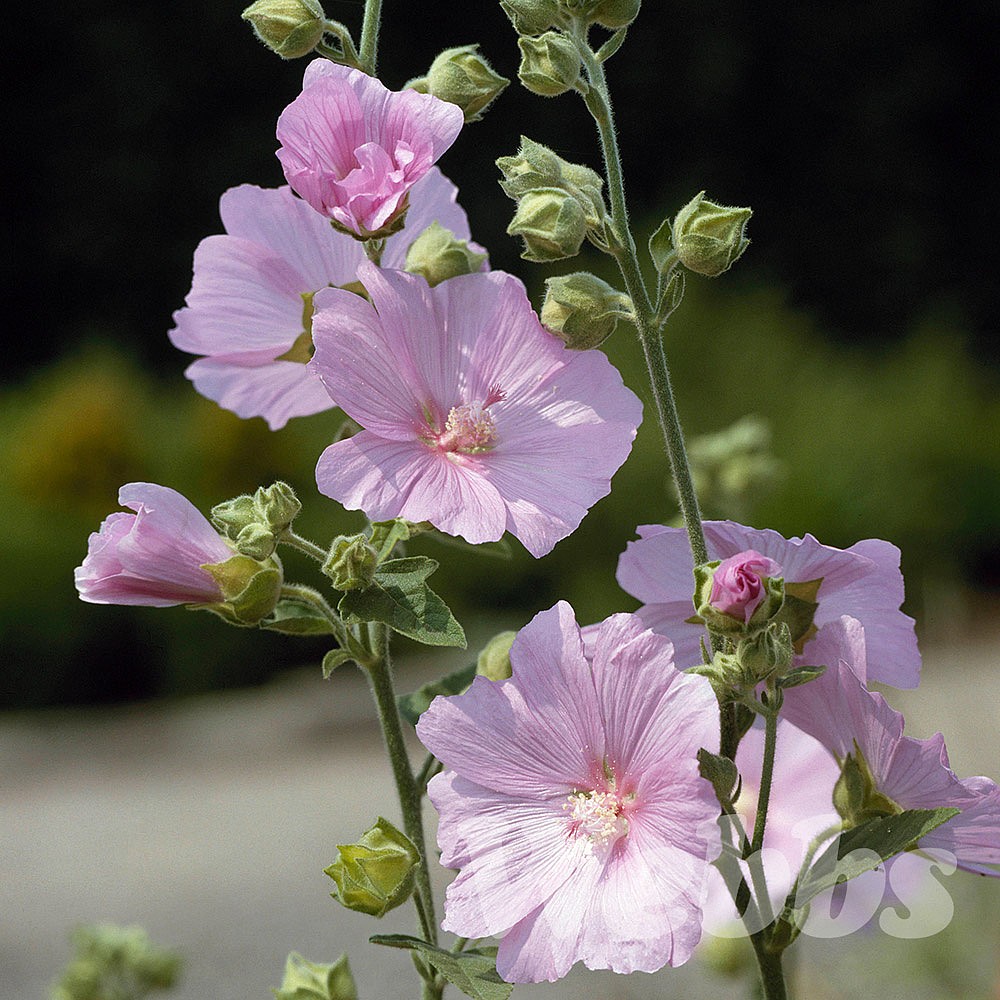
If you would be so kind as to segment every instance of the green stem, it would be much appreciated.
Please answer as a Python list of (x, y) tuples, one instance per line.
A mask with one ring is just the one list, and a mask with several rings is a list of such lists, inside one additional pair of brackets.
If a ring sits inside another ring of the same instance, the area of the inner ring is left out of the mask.
[(397, 706), (385, 626), (373, 622), (369, 627), (369, 647), (372, 653), (371, 663), (367, 671), (378, 712), (399, 798), (405, 833), (417, 848), (421, 858), (416, 874), (417, 907), (422, 931), (426, 940), (433, 944), (437, 944), (437, 929), (429, 873), (421, 807), (421, 799), (407, 753)]
[(280, 537), (279, 541), (302, 552), (321, 563), (324, 563), (329, 553), (318, 545), (298, 535), (288, 527)]
[(775, 758), (778, 714), (775, 710), (765, 714), (765, 739), (761, 779), (756, 810), (753, 837), (751, 844), (751, 855), (760, 852), (763, 844)]
[(787, 993), (782, 966), (782, 953), (769, 950), (767, 943), (767, 934), (765, 930), (751, 935), (751, 941), (758, 963), (761, 980), (762, 996), (765, 1000), (787, 1000)]
[(666, 357), (655, 321), (654, 312), (642, 275), (635, 242), (629, 225), (620, 154), (604, 69), (582, 37), (576, 39), (590, 83), (584, 99), (597, 125), (603, 155), (611, 209), (611, 229), (615, 239), (612, 250), (633, 305), (635, 324), (649, 375), (654, 400), (667, 454), (695, 564), (708, 562), (707, 548), (701, 523), (701, 514), (692, 478)]
[(376, 76), (378, 39), (380, 27), (381, 7), (381, 0), (365, 0), (365, 7), (358, 54), (360, 66), (364, 72), (371, 76)]

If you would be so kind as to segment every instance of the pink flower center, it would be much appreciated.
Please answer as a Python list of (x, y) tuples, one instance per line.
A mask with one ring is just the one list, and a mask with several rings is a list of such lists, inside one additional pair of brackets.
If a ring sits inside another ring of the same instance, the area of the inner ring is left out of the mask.
[(436, 433), (428, 443), (445, 452), (457, 452), (463, 454), (478, 454), (490, 451), (496, 446), (498, 439), (497, 429), (492, 415), (488, 411), (489, 407), (503, 399), (506, 395), (498, 386), (494, 384), (483, 401), (463, 404), (452, 407), (448, 415), (443, 432)]

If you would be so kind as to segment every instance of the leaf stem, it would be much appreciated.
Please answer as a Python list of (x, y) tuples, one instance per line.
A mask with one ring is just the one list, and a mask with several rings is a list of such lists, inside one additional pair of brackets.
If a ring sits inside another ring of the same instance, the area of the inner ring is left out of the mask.
[(305, 538), (296, 534), (291, 528), (287, 528), (280, 537), (279, 541), (302, 552), (321, 563), (324, 563), (329, 553), (319, 546)]

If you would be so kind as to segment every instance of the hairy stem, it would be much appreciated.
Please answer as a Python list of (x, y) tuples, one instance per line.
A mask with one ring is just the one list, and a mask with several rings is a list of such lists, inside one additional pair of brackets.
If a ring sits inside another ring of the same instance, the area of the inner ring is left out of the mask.
[(381, 14), (381, 0), (365, 0), (365, 7), (358, 55), (361, 68), (367, 75), (376, 76), (378, 40)]

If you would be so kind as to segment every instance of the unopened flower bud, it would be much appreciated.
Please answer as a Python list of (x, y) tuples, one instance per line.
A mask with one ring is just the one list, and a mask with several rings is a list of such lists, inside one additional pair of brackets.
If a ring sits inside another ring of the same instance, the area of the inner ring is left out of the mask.
[(379, 917), (405, 902), (413, 891), (415, 870), (420, 861), (420, 855), (413, 843), (400, 831), (380, 816), (375, 825), (363, 834), (357, 843), (338, 846), (339, 858), (323, 871), (336, 882), (338, 892), (331, 894), (347, 908)]
[(602, 194), (603, 180), (600, 175), (589, 167), (567, 161), (545, 146), (523, 136), (516, 156), (500, 157), (496, 162), (503, 175), (500, 184), (505, 193), (516, 201), (528, 193), (543, 188), (560, 188), (572, 196), (581, 204), (589, 228), (597, 229), (607, 216)]
[(546, 294), (540, 316), (543, 325), (567, 344), (571, 349), (585, 350), (597, 347), (614, 331), (619, 318), (631, 314), (632, 303), (629, 297), (594, 275), (586, 272), (576, 273), (546, 279)]
[(294, 951), (287, 958), (282, 984), (279, 989), (273, 991), (277, 1000), (358, 1000), (356, 985), (346, 954), (332, 964), (310, 962)]
[(559, 24), (562, 18), (557, 0), (500, 0), (500, 5), (511, 21), (518, 33), (524, 35), (538, 35)]
[(477, 659), (477, 674), (485, 676), (491, 680), (496, 681), (511, 677), (510, 649), (517, 634), (515, 631), (504, 631), (494, 636), (481, 651)]
[(756, 683), (774, 677), (782, 677), (791, 667), (794, 653), (790, 632), (786, 624), (772, 621), (768, 623), (767, 627), (741, 640), (737, 646), (736, 657), (746, 676)]
[(564, 190), (557, 188), (544, 188), (528, 192), (519, 202), (513, 219), (506, 231), (510, 235), (521, 236), (525, 244), (521, 256), (525, 259), (537, 262), (548, 262), (575, 256), (579, 251), (588, 229), (584, 210), (578, 201)]
[(639, 12), (641, 0), (599, 0), (592, 8), (588, 16), (588, 20), (595, 22), (608, 29), (615, 30), (628, 26), (635, 20)]
[(450, 231), (435, 221), (417, 237), (408, 249), (405, 264), (405, 271), (422, 275), (432, 287), (450, 278), (479, 271), (487, 258), (486, 253), (478, 253), (470, 249), (468, 241), (459, 239)]
[(466, 122), (478, 121), (486, 107), (510, 84), (508, 79), (494, 72), (487, 61), (478, 54), (478, 44), (445, 49), (436, 57), (423, 81), (422, 91), (462, 108)]
[(210, 574), (219, 586), (223, 602), (200, 606), (216, 613), (231, 624), (242, 626), (254, 626), (273, 611), (279, 600), (283, 579), (281, 563), (275, 555), (262, 562), (245, 554), (235, 554), (229, 559), (213, 564), (204, 564), (201, 568)]
[(232, 542), (237, 552), (261, 561), (272, 554), (280, 537), (288, 528), (301, 509), (301, 505), (291, 487), (282, 482), (277, 482), (266, 488), (261, 487), (252, 495), (243, 495), (216, 505), (210, 515), (213, 525)]
[(784, 599), (784, 587), (779, 564), (753, 550), (747, 550), (725, 560), (706, 563), (695, 567), (695, 591), (694, 602), (698, 615), (712, 631), (724, 634), (747, 634), (761, 628), (781, 609)]
[(362, 534), (350, 536), (339, 536), (333, 543), (322, 570), (332, 581), (337, 590), (345, 592), (367, 588), (372, 582), (378, 565), (378, 553)]
[(744, 235), (747, 224), (752, 214), (752, 209), (721, 206), (704, 199), (703, 191), (680, 210), (674, 220), (672, 230), (673, 246), (681, 263), (690, 270), (706, 276), (717, 276), (725, 272), (744, 252), (750, 241)]
[(315, 0), (257, 0), (243, 11), (242, 18), (250, 23), (257, 37), (269, 48), (283, 59), (293, 59), (308, 55), (322, 39), (325, 29), (326, 16), (322, 8)]
[(573, 88), (579, 79), (581, 68), (581, 58), (575, 43), (565, 35), (554, 31), (548, 31), (538, 37), (519, 37), (518, 43), (522, 56), (518, 74), (520, 80), (527, 89), (540, 96), (555, 97)]

